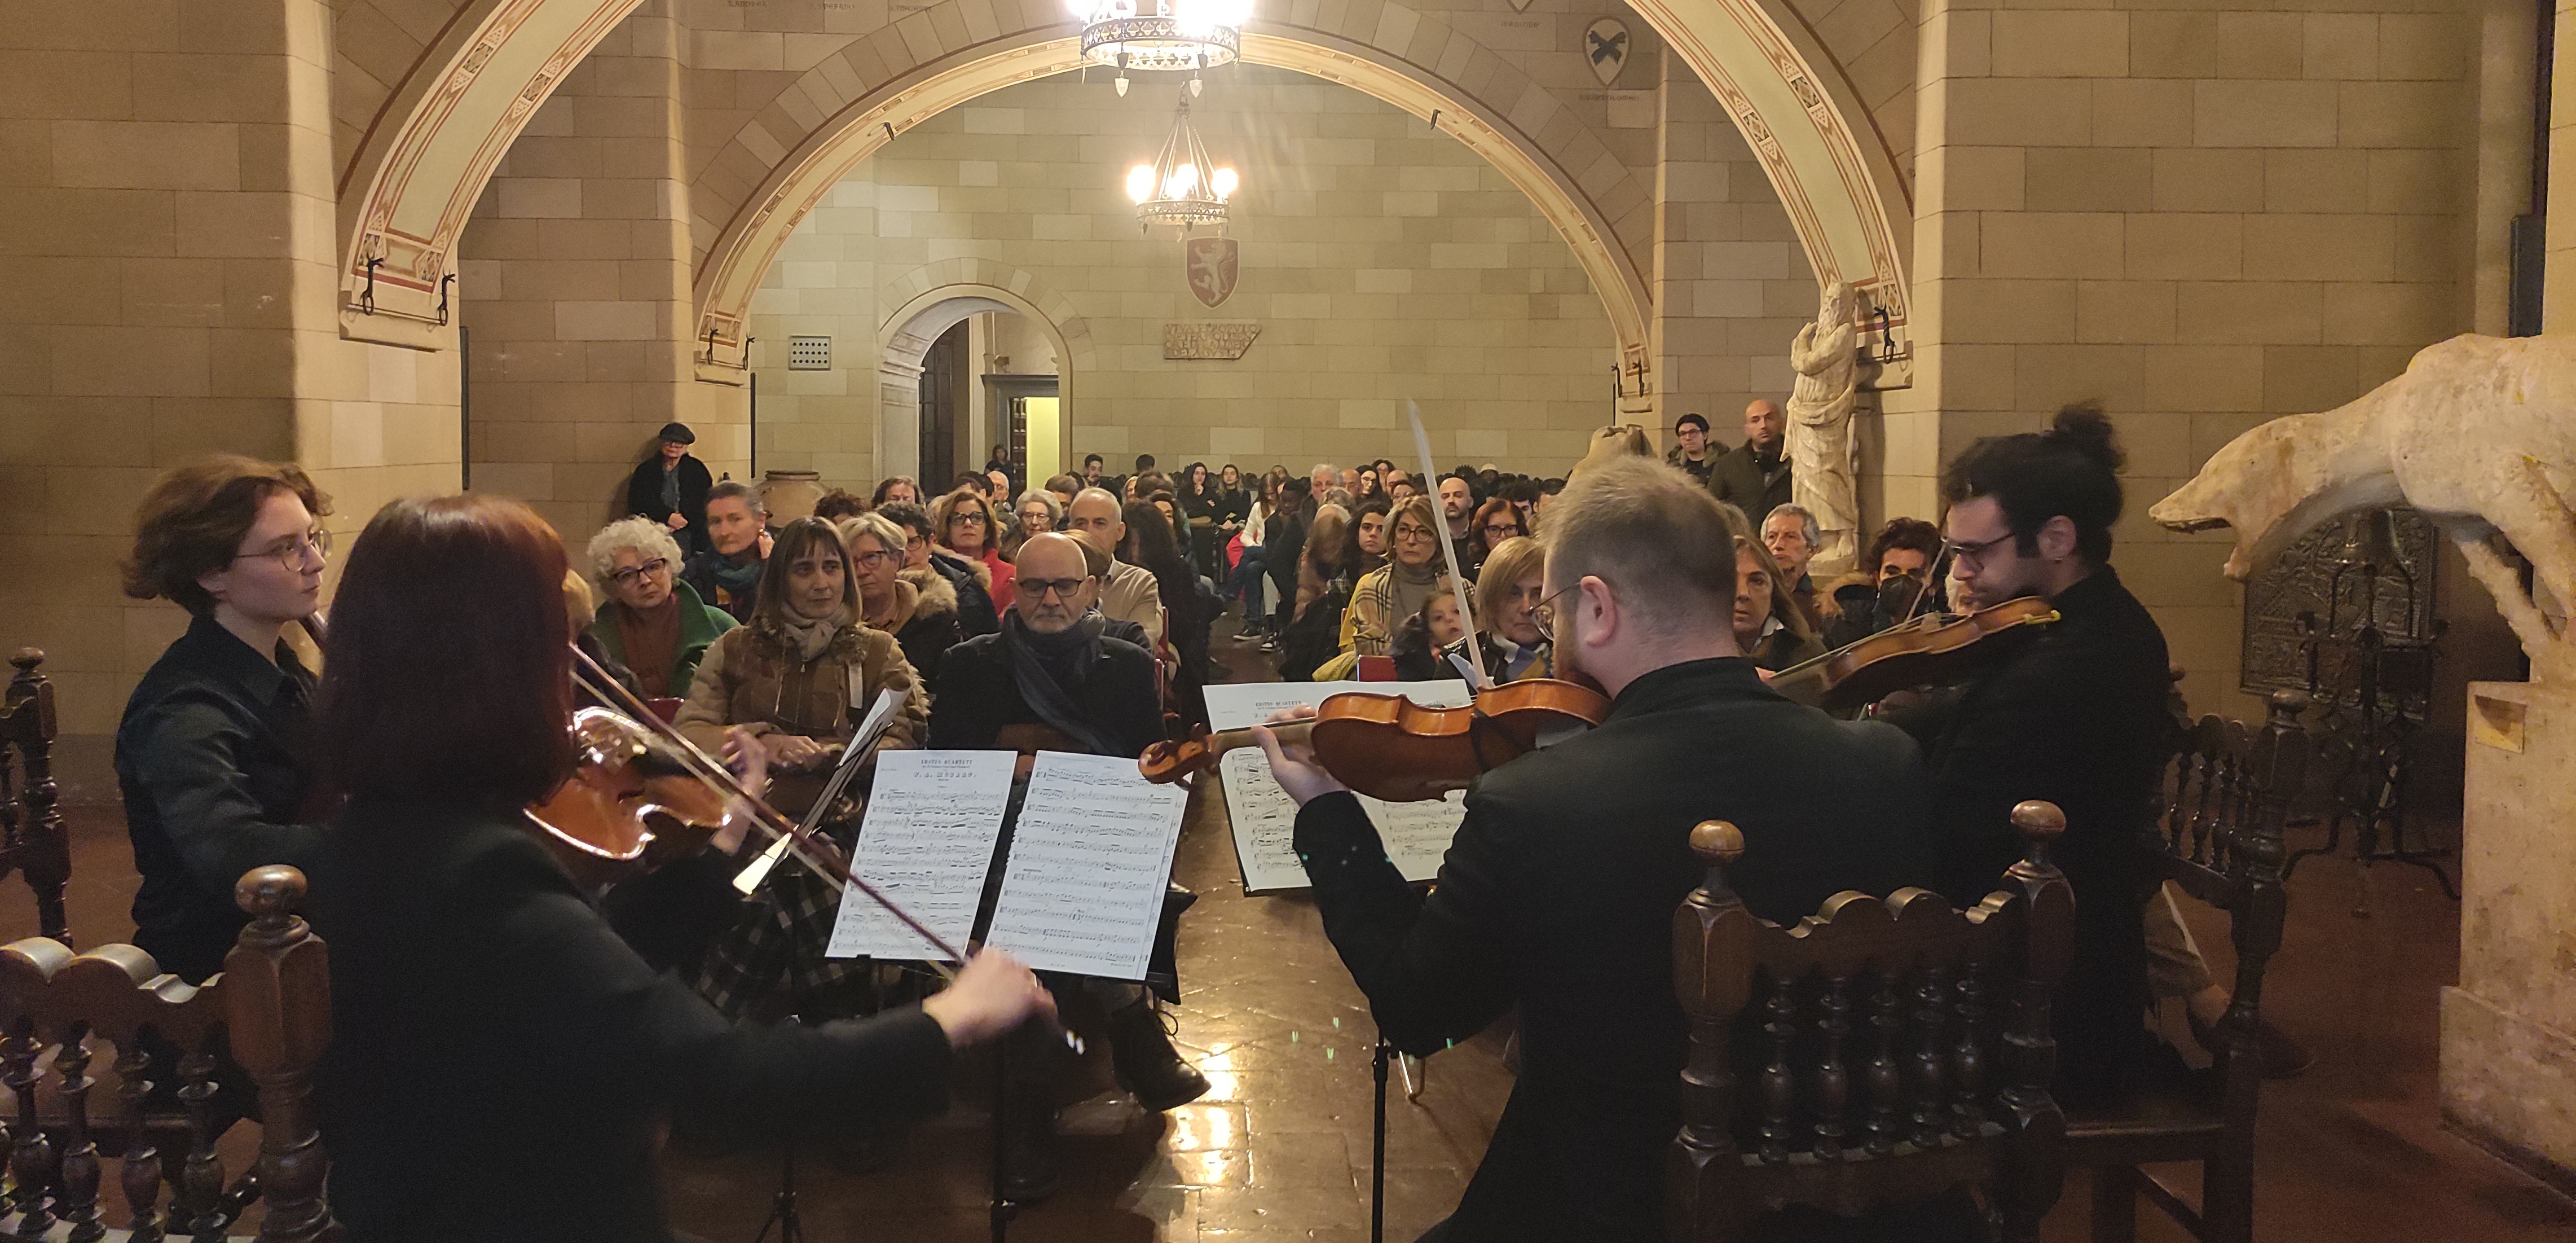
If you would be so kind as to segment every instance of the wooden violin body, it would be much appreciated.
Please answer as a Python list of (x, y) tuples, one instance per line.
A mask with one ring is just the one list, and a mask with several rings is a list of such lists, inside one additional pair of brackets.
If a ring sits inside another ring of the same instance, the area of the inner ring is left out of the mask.
[(647, 872), (667, 861), (696, 851), (726, 823), (728, 800), (698, 778), (658, 735), (636, 721), (608, 709), (594, 707), (577, 710), (572, 723), (576, 761), (574, 773), (548, 799), (525, 809), (539, 836), (577, 881), (590, 886), (605, 885)]
[[(1537, 748), (1553, 732), (1597, 725), (1607, 715), (1609, 700), (1587, 686), (1551, 679), (1528, 679), (1481, 691), (1470, 706), (1427, 708), (1401, 696), (1348, 691), (1325, 699), (1312, 719), (1274, 727), (1285, 742), (1307, 741), (1321, 766), (1356, 792), (1391, 802), (1429, 801), (1468, 785), (1476, 776)], [(1226, 751), (1254, 744), (1247, 729), (1210, 735), (1203, 730), (1184, 742), (1156, 744), (1140, 761), (1140, 770), (1151, 781), (1170, 782), (1211, 766)]]
[(2002, 661), (2060, 616), (2046, 599), (2023, 596), (1959, 616), (1925, 615), (1775, 674), (1767, 685), (1794, 700), (1834, 712), (1859, 707), (1912, 687), (1958, 682), (1978, 675)]

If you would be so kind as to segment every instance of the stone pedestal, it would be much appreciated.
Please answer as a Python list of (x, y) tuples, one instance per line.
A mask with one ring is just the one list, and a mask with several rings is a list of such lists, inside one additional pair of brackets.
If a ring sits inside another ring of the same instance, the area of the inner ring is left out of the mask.
[(2442, 994), (2440, 1089), (2448, 1122), (2562, 1187), (2576, 1184), (2576, 690), (2522, 683), (2477, 682), (2469, 689), (2463, 844), (2460, 984)]

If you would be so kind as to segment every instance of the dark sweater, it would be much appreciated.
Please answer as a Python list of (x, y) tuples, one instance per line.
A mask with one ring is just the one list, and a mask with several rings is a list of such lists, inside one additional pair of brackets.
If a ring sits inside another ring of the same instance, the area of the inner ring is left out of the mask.
[[(942, 659), (932, 698), (929, 746), (934, 749), (992, 749), (1003, 726), (1042, 724), (1041, 719), (1020, 694), (1001, 634), (977, 636), (949, 650)], [(1133, 758), (1164, 736), (1154, 657), (1135, 642), (1104, 634), (1098, 656), (1068, 696), (1087, 722), (1115, 741), (1122, 755)]]
[(1685, 1059), (1686, 1025), (1675, 996), (1671, 957), (1673, 912), (1704, 875), (1687, 835), (1699, 821), (1720, 817), (1740, 826), (1748, 847), (1729, 880), (1757, 916), (1791, 924), (1843, 888), (1881, 895), (1934, 877), (1916, 749), (1900, 731), (1880, 723), (1841, 723), (1765, 689), (1748, 661), (1722, 658), (1669, 666), (1631, 682), (1600, 727), (1490, 771), (1468, 791), (1465, 817), (1427, 899), (1403, 882), (1356, 798), (1335, 793), (1302, 808), (1294, 832), (1326, 930), (1390, 1042), (1423, 1054), (1475, 1033), (1518, 1006), (1522, 1070), (1484, 1159), (1451, 1222), (1451, 1239), (1661, 1240), (1663, 1162), (1679, 1125), (1678, 1076)]
[(821, 1027), (734, 1027), (662, 967), (684, 957), (734, 913), (724, 859), (684, 860), (612, 892), (619, 929), (584, 897), (513, 812), (361, 799), (349, 805), (315, 867), (311, 919), (329, 945), (335, 1035), (316, 1082), (325, 1145), (332, 1158), (331, 1203), (353, 1243), (394, 1240), (660, 1243), (670, 1238), (654, 1167), (659, 1117), (701, 1143), (732, 1144), (883, 1127), (942, 1108), (950, 1053), (944, 1032), (915, 1006)]

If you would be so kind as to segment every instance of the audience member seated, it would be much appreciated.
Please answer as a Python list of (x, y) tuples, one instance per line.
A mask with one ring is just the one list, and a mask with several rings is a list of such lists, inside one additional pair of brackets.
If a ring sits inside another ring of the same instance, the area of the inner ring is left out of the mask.
[(312, 716), (316, 681), (283, 636), (318, 612), (330, 540), (320, 518), (330, 512), (328, 499), (299, 467), (222, 454), (164, 474), (137, 508), (133, 555), (123, 568), (123, 590), (132, 599), (169, 599), (192, 615), (188, 628), (150, 667), (129, 697), (115, 738), (114, 762), (140, 884), (132, 903), (133, 941), (162, 968), (193, 984), (219, 971), (247, 917), (232, 899), (233, 884), (249, 869), (273, 862), (303, 866), (319, 846), (325, 817)]
[(1344, 675), (1357, 659), (1338, 661), (1347, 651), (1343, 644), (1346, 616), (1352, 582), (1348, 558), (1352, 544), (1348, 511), (1338, 504), (1320, 505), (1308, 533), (1298, 566), (1296, 600), (1289, 625), (1280, 638), (1278, 666), (1281, 678), (1290, 681), (1325, 680)]
[(1014, 504), (1015, 527), (1011, 537), (1004, 545), (1003, 554), (1016, 563), (1018, 550), (1028, 537), (1062, 529), (1064, 525), (1067, 501), (1052, 491), (1037, 489), (1022, 494)]
[(1459, 570), (1472, 578), (1478, 568), (1476, 534), (1474, 528), (1476, 501), (1471, 480), (1462, 470), (1441, 477), (1437, 484), (1437, 496), (1446, 539), (1454, 546)]
[[(1937, 586), (1928, 582), (1931, 571), (1942, 550), (1940, 531), (1924, 520), (1900, 517), (1887, 523), (1872, 540), (1859, 571), (1836, 582), (1830, 593), (1830, 618), (1825, 638), (1829, 648), (1839, 648), (1881, 631), (1920, 612), (1938, 612), (1941, 606)], [(1934, 592), (1931, 601), (1923, 600), (1927, 590)]]
[(1166, 630), (1166, 640), (1178, 665), (1168, 682), (1169, 693), (1185, 722), (1203, 724), (1207, 721), (1203, 692), (1209, 676), (1209, 628), (1220, 605), (1214, 593), (1183, 559), (1175, 543), (1175, 530), (1158, 505), (1128, 505), (1117, 562), (1147, 571), (1155, 581)]
[(1265, 593), (1268, 582), (1265, 535), (1281, 484), (1276, 480), (1264, 477), (1252, 480), (1254, 491), (1247, 499), (1243, 526), (1237, 537), (1239, 556), (1232, 573), (1223, 585), (1221, 595), (1230, 607), (1240, 602), (1242, 619), (1236, 637), (1238, 642), (1265, 636), (1271, 629)]
[(938, 664), (945, 652), (965, 638), (959, 622), (957, 592), (945, 579), (925, 568), (916, 572), (905, 565), (910, 541), (904, 530), (880, 514), (857, 515), (837, 525), (848, 552), (851, 571), (859, 583), (861, 620), (869, 627), (893, 635), (917, 678), (925, 686), (935, 684)]
[(836, 523), (846, 518), (869, 511), (871, 507), (865, 499), (843, 489), (835, 488), (826, 492), (817, 500), (812, 516)]
[[(882, 691), (896, 691), (904, 700), (883, 741), (888, 749), (918, 746), (927, 716), (926, 694), (894, 637), (859, 621), (859, 595), (838, 531), (818, 519), (789, 522), (781, 531), (751, 619), (710, 646), (675, 724), (704, 750), (734, 758), (745, 747), (759, 747), (766, 759), (772, 806), (800, 819), (820, 795), (859, 722)], [(871, 962), (823, 957), (840, 894), (807, 869), (780, 867), (752, 911), (710, 949), (696, 976), (701, 993), (729, 1015), (740, 1017), (770, 999), (806, 1016), (860, 1014), (875, 1003)], [(825, 815), (845, 849), (854, 830), (846, 805)]]
[(1781, 569), (1780, 591), (1795, 606), (1810, 633), (1822, 634), (1823, 618), (1817, 599), (1817, 589), (1808, 568), (1822, 546), (1822, 530), (1810, 511), (1792, 503), (1774, 508), (1761, 522), (1759, 541)]
[(937, 547), (962, 561), (981, 564), (989, 584), (989, 590), (997, 610), (1006, 612), (1011, 606), (1015, 570), (1011, 563), (1001, 557), (996, 542), (1003, 528), (992, 502), (970, 488), (961, 487), (938, 498), (930, 507)]
[(1068, 509), (1066, 530), (1111, 558), (1094, 601), (1106, 618), (1136, 623), (1145, 633), (1144, 646), (1166, 665), (1165, 673), (1176, 672), (1177, 658), (1168, 656), (1163, 650), (1168, 636), (1168, 625), (1159, 584), (1150, 570), (1118, 559), (1118, 552), (1127, 541), (1127, 510), (1106, 490), (1091, 488), (1078, 493)]
[(1437, 582), (1437, 590), (1399, 627), (1391, 643), (1389, 652), (1399, 681), (1428, 681), (1449, 678), (1464, 680), (1464, 673), (1444, 655), (1462, 644), (1466, 629), (1458, 608), (1456, 594), (1449, 590), (1450, 581), (1445, 575)]
[(1068, 504), (1085, 484), (1078, 476), (1068, 473), (1051, 477), (1047, 482), (1044, 490), (1056, 496), (1061, 503)]
[(1362, 656), (1386, 655), (1390, 649), (1393, 627), (1416, 612), (1445, 573), (1439, 543), (1445, 529), (1430, 498), (1414, 497), (1394, 507), (1389, 528), (1390, 562), (1358, 580), (1352, 592), (1350, 609), (1354, 615), (1352, 649)]
[[(972, 639), (951, 651), (943, 662), (930, 723), (930, 743), (936, 749), (1056, 749), (1130, 758), (1165, 737), (1153, 656), (1140, 647), (1105, 633), (1109, 623), (1093, 609), (1101, 584), (1086, 558), (1100, 551), (1066, 533), (1033, 536), (1021, 551), (1022, 589), (1001, 633)], [(1204, 1095), (1210, 1085), (1175, 1051), (1148, 994), (1135, 983), (1051, 974), (1046, 983), (1062, 997), (1086, 992), (1109, 1011), (1113, 1063), (1121, 1081), (1148, 1110), (1169, 1110)], [(1054, 1136), (1056, 1083), (1067, 1070), (1063, 1045), (1031, 1033), (1011, 1046), (1002, 1116), (1007, 1191), (1016, 1198), (1036, 1199), (1050, 1191), (1062, 1167)], [(989, 905), (1003, 870), (994, 868), (985, 899)]]
[(739, 625), (733, 616), (703, 601), (694, 588), (674, 574), (681, 552), (665, 527), (640, 516), (613, 523), (596, 534), (586, 547), (594, 578), (607, 590), (607, 603), (598, 609), (587, 629), (613, 665), (627, 668), (641, 697), (678, 698), (687, 695), (702, 657), (717, 637)]
[(1760, 543), (1737, 537), (1737, 593), (1732, 617), (1737, 647), (1759, 668), (1773, 673), (1825, 653), (1824, 645), (1805, 627), (1805, 623), (1785, 594), (1776, 588), (1782, 576), (1776, 564)]
[(329, 771), (351, 798), (309, 868), (311, 924), (327, 942), (332, 1026), (312, 1093), (330, 1166), (329, 1206), (349, 1239), (379, 1243), (671, 1239), (655, 1159), (666, 1135), (728, 1147), (861, 1135), (941, 1112), (958, 1047), (999, 1035), (1050, 1004), (1032, 976), (1000, 954), (977, 955), (946, 993), (859, 1024), (754, 1027), (729, 1023), (665, 972), (736, 909), (728, 840), (614, 889), (605, 912), (538, 843), (519, 809), (550, 794), (571, 772), (568, 622), (557, 588), (568, 567), (560, 537), (524, 505), (486, 495), (398, 501), (378, 514), (355, 545), (335, 600), (320, 711)]
[(1222, 497), (1217, 481), (1203, 462), (1192, 462), (1178, 482), (1176, 500), (1183, 521), (1175, 528), (1185, 560), (1196, 573), (1211, 579), (1221, 578), (1225, 568), (1221, 562), (1219, 520)]
[(1420, 489), (1412, 477), (1404, 472), (1397, 470), (1389, 473), (1384, 486), (1391, 505), (1400, 505), (1405, 500), (1421, 495)]
[(878, 508), (895, 503), (921, 504), (923, 499), (918, 483), (910, 476), (897, 475), (889, 477), (879, 482), (871, 497), (872, 506)]
[(919, 505), (897, 501), (875, 510), (906, 532), (905, 577), (916, 580), (916, 586), (926, 588), (929, 576), (944, 579), (957, 598), (960, 627), (966, 637), (998, 632), (1001, 615), (990, 594), (990, 572), (981, 560), (969, 561), (936, 548), (931, 514)]
[(1466, 572), (1480, 575), (1484, 559), (1505, 540), (1526, 537), (1530, 533), (1518, 509), (1506, 500), (1496, 497), (1482, 503), (1475, 512), (1469, 548), (1472, 552), (1474, 569)]
[(743, 482), (728, 480), (713, 486), (706, 501), (706, 549), (689, 558), (682, 576), (705, 603), (714, 605), (740, 620), (747, 620), (755, 604), (764, 564), (772, 545), (765, 504), (758, 492)]
[(1527, 678), (1551, 676), (1551, 648), (1538, 627), (1535, 611), (1543, 599), (1545, 552), (1540, 542), (1522, 536), (1500, 542), (1485, 560), (1474, 594), (1479, 646), (1489, 681), (1499, 684)]

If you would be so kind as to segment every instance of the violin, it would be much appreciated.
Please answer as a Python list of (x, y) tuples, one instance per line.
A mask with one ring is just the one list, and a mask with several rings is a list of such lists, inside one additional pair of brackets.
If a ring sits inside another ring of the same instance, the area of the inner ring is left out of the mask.
[(1796, 701), (1832, 712), (1864, 706), (1911, 687), (1962, 682), (1998, 665), (2061, 616), (2046, 599), (2032, 596), (2013, 599), (1959, 616), (1926, 614), (1779, 672), (1768, 680), (1770, 688)]
[[(1480, 691), (1469, 706), (1426, 708), (1402, 696), (1350, 691), (1324, 699), (1313, 718), (1269, 727), (1284, 742), (1308, 742), (1318, 764), (1355, 792), (1390, 802), (1430, 801), (1467, 786), (1475, 777), (1535, 749), (1561, 732), (1600, 724), (1611, 705), (1598, 691), (1565, 680), (1527, 679)], [(1213, 766), (1226, 752), (1258, 744), (1248, 728), (1211, 733), (1201, 726), (1187, 741), (1155, 743), (1139, 761), (1140, 772), (1150, 781), (1172, 784)]]
[(636, 720), (605, 708), (587, 707), (576, 711), (571, 725), (576, 761), (574, 773), (547, 798), (525, 809), (539, 839), (577, 881), (594, 888), (630, 878), (697, 851), (736, 814), (723, 794), (697, 779), (677, 750)]

